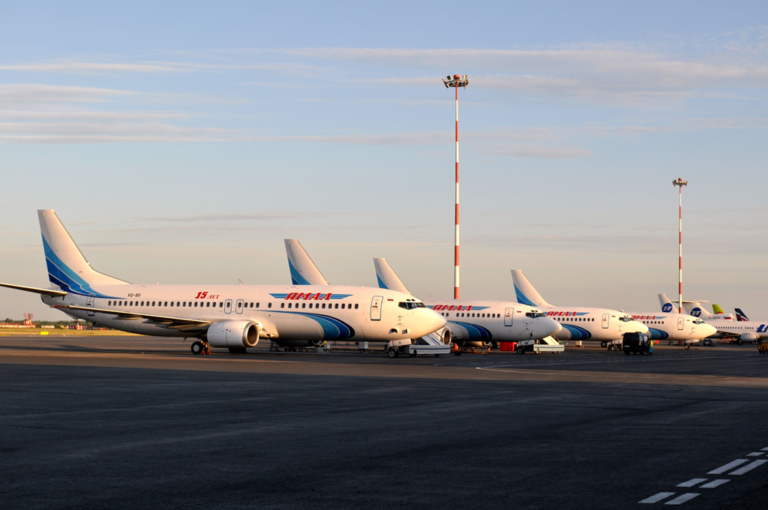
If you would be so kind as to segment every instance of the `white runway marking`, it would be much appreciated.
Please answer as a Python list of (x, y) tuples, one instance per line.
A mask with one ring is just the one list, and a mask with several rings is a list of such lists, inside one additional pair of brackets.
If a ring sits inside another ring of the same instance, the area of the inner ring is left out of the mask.
[(674, 492), (661, 492), (654, 495), (639, 502), (643, 504), (652, 504), (667, 498), (675, 494)]
[(731, 469), (741, 465), (749, 461), (746, 459), (738, 459), (707, 473), (709, 474), (721, 474)]
[(761, 449), (764, 451), (768, 451), (768, 447), (764, 448)]
[(763, 452), (753, 452), (749, 454), (746, 456), (753, 457), (759, 456), (763, 455)]
[(674, 499), (667, 502), (666, 505), (680, 505), (700, 495), (699, 493), (686, 493)]
[(679, 487), (691, 487), (707, 480), (708, 479), (702, 478), (695, 478), (690, 480), (689, 480), (678, 485), (676, 486)]
[(719, 486), (729, 482), (731, 480), (727, 479), (717, 479), (710, 482), (708, 483), (700, 486), (699, 488), (715, 488)]
[(737, 470), (730, 473), (730, 475), (742, 475), (754, 469), (759, 466), (768, 462), (768, 460), (757, 460)]

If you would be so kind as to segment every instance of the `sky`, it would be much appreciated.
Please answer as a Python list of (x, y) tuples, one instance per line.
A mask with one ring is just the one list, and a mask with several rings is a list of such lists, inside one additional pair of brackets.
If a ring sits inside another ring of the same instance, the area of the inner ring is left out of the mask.
[[(440, 81), (447, 74), (467, 74), (470, 86), (460, 91), (461, 167), (461, 294), (466, 299), (514, 300), (510, 269), (522, 269), (547, 301), (560, 305), (612, 307), (629, 311), (658, 311), (658, 292), (677, 297), (678, 194), (671, 182), (679, 176), (690, 182), (684, 190), (684, 297), (718, 303), (728, 311), (740, 306), (752, 318), (768, 318), (766, 251), (768, 172), (768, 4), (764, 2), (661, 1), (413, 2), (5, 2), (0, 14), (0, 282), (48, 287), (36, 210), (54, 208), (94, 268), (133, 283), (290, 283), (283, 240), (298, 237), (331, 284), (376, 286), (372, 257), (385, 257), (416, 297), (449, 298), (453, 288), (454, 96)], [(64, 318), (31, 295), (0, 289), (0, 316), (16, 318), (31, 311), (39, 320)]]

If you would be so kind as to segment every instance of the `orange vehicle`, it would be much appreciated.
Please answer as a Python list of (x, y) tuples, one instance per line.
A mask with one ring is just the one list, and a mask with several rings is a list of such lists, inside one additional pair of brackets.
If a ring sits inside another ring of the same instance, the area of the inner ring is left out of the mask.
[(768, 353), (768, 339), (761, 339), (758, 343), (758, 352), (762, 354), (767, 353)]

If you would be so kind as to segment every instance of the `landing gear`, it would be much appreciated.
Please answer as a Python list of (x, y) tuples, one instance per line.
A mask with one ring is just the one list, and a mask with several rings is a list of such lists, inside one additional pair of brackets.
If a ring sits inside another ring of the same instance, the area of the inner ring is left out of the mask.
[(520, 346), (518, 346), (516, 350), (516, 353), (520, 355), (524, 355), (525, 354), (525, 350), (524, 347)]
[(606, 348), (607, 346), (607, 342), (605, 341), (601, 341), (601, 346), (602, 348)]
[(191, 346), (191, 352), (195, 355), (210, 354), (210, 345), (206, 342), (199, 341), (195, 341)]
[(241, 348), (231, 347), (228, 349), (230, 353), (235, 354), (246, 354), (247, 352), (246, 348)]
[(390, 358), (394, 358), (399, 356), (399, 353), (397, 349), (389, 348), (387, 350), (387, 356)]
[(687, 343), (686, 343), (684, 348), (687, 350), (689, 350), (691, 347), (691, 345)]

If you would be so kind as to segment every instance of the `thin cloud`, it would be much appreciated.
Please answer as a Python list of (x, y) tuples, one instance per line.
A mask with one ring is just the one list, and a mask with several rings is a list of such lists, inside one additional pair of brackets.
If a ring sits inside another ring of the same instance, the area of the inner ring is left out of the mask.
[(136, 92), (125, 90), (85, 87), (48, 85), (38, 84), (9, 84), (0, 86), (0, 105), (9, 104), (15, 107), (22, 105), (37, 105), (51, 103), (99, 103), (137, 95)]

